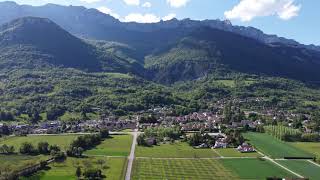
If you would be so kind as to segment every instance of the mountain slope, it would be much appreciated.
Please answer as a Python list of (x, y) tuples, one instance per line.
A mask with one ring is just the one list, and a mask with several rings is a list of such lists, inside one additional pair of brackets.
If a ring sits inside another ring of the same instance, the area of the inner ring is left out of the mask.
[(147, 57), (146, 60), (146, 67), (155, 73), (154, 79), (161, 82), (170, 83), (180, 80), (190, 80), (190, 77), (198, 78), (216, 71), (224, 71), (225, 73), (229, 71), (253, 74), (284, 77), (299, 80), (320, 82), (320, 53), (302, 48), (294, 48), (280, 44), (276, 45), (266, 45), (255, 40), (235, 34), (206, 27), (198, 29), (173, 45), (169, 46), (164, 50)]
[(59, 66), (82, 69), (88, 71), (133, 72), (141, 70), (141, 66), (137, 63), (135, 61), (129, 62), (124, 59), (112, 56), (110, 53), (104, 52), (104, 50), (75, 37), (61, 28), (50, 20), (49, 19), (30, 17), (25, 17), (14, 20), (0, 27), (0, 62), (2, 66), (6, 67), (25, 66), (23, 67), (46, 66)]

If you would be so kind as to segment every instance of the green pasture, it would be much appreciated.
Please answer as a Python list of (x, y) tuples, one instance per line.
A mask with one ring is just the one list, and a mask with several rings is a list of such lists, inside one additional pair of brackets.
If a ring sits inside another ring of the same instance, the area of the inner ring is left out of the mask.
[(293, 171), (306, 178), (308, 178), (311, 180), (318, 180), (320, 177), (320, 165), (318, 166), (306, 160), (279, 160), (281, 161), (277, 161), (277, 162)]
[(245, 133), (243, 134), (246, 139), (247, 139), (249, 143), (253, 144), (258, 150), (264, 154), (273, 158), (294, 157), (313, 157), (314, 155), (293, 146), (289, 143), (284, 142), (277, 139), (267, 134), (263, 133), (255, 133), (249, 132), (251, 133)]
[(148, 147), (141, 146), (137, 146), (136, 149), (135, 153), (136, 157), (144, 157), (165, 158), (207, 158), (218, 157), (220, 156), (211, 149), (196, 149), (183, 142), (175, 142), (177, 143), (165, 144), (161, 144), (156, 146)]
[(134, 163), (132, 178), (134, 180), (144, 180), (176, 179), (209, 179), (222, 180), (231, 179), (235, 180), (239, 178), (230, 170), (226, 168), (217, 160), (210, 160), (188, 159), (190, 160), (182, 159), (178, 159), (180, 160), (174, 159), (141, 159), (137, 158)]
[(126, 134), (128, 135), (112, 135), (112, 137), (110, 138), (105, 139), (101, 144), (92, 149), (85, 152), (86, 155), (90, 155), (109, 156), (127, 156), (130, 154), (130, 150), (132, 142), (132, 135)]

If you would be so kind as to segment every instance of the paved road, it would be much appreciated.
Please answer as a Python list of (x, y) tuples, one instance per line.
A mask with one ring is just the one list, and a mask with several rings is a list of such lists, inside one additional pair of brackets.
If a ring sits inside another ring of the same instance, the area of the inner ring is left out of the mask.
[(137, 141), (138, 133), (137, 129), (132, 133), (133, 136), (133, 140), (131, 148), (131, 150), (130, 154), (128, 158), (128, 162), (126, 174), (125, 180), (130, 180), (131, 178), (132, 167), (133, 165), (135, 149)]

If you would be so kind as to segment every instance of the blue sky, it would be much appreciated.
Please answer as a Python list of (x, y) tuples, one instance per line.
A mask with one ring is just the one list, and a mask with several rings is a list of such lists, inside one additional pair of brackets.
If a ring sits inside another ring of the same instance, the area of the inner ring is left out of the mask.
[(283, 37), (294, 39), (302, 43), (320, 45), (320, 15), (320, 1), (316, 0), (14, 0), (19, 4), (42, 5), (48, 3), (52, 3), (66, 5), (79, 5), (91, 8), (96, 8), (106, 13), (113, 15), (123, 21), (154, 22), (162, 20), (166, 20), (175, 17), (179, 19), (188, 18), (200, 20), (207, 19), (230, 19), (232, 23), (236, 25), (251, 26), (258, 28), (269, 34), (276, 34)]

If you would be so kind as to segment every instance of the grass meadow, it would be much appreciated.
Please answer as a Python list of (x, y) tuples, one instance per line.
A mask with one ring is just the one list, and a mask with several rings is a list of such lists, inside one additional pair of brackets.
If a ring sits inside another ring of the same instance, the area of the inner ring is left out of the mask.
[(256, 152), (248, 153), (242, 153), (237, 150), (238, 149), (232, 148), (226, 148), (224, 149), (216, 149), (212, 150), (214, 151), (219, 155), (223, 157), (261, 157), (261, 155), (260, 154)]
[(211, 149), (196, 149), (183, 142), (175, 142), (177, 143), (167, 144), (163, 144), (155, 146), (149, 147), (137, 146), (136, 149), (135, 153), (136, 157), (143, 157), (164, 158), (206, 158), (219, 157), (219, 155)]
[(39, 163), (41, 160), (46, 160), (49, 158), (46, 156), (41, 156), (43, 155), (35, 156), (17, 155), (13, 154), (15, 155), (0, 155), (0, 172), (2, 168), (3, 169), (9, 168), (16, 169), (21, 169), (28, 165), (35, 164)]
[(289, 143), (294, 146), (295, 146), (295, 147), (310, 153), (313, 154), (319, 158), (320, 158), (320, 143), (318, 142), (295, 142), (293, 143)]
[[(37, 180), (41, 179), (48, 180), (58, 180), (56, 179), (65, 180), (73, 180), (77, 179), (75, 175), (76, 169), (79, 165), (83, 171), (85, 167), (96, 167), (102, 170), (102, 174), (106, 176), (106, 179), (117, 180), (124, 179), (126, 168), (127, 158), (122, 158), (92, 157), (80, 159), (78, 158), (72, 158), (68, 157), (66, 161), (59, 163), (56, 162), (49, 165), (50, 169), (45, 171), (41, 171), (31, 177), (26, 177), (22, 179), (27, 180)], [(99, 158), (105, 161), (105, 164), (101, 166), (98, 162)]]
[(114, 135), (110, 138), (105, 139), (101, 144), (92, 149), (85, 152), (84, 154), (89, 155), (94, 155), (113, 156), (127, 156), (130, 154), (130, 150), (132, 142), (132, 135), (128, 135), (130, 134), (126, 135)]
[(314, 155), (296, 147), (290, 144), (279, 140), (271, 136), (264, 133), (243, 133), (244, 137), (249, 140), (249, 143), (253, 144), (258, 150), (266, 155), (271, 157), (273, 158), (294, 157), (313, 157)]
[(240, 179), (251, 180), (264, 180), (268, 177), (287, 177), (291, 178), (295, 177), (294, 175), (269, 161), (262, 159), (257, 159), (259, 158), (255, 159), (225, 159), (221, 160), (221, 161), (225, 167), (236, 174)]
[(69, 147), (70, 144), (78, 135), (38, 135), (36, 136), (24, 136), (20, 137), (16, 136), (14, 137), (9, 137), (0, 141), (0, 144), (5, 144), (14, 146), (16, 151), (18, 151), (20, 147), (21, 144), (25, 142), (29, 142), (33, 144), (36, 147), (39, 142), (47, 142), (51, 145), (58, 145), (61, 149), (65, 149)]
[(137, 158), (134, 163), (132, 178), (134, 180), (148, 180), (153, 179), (151, 180), (164, 179), (212, 179), (219, 180), (234, 179), (232, 180), (238, 179), (237, 175), (228, 169), (223, 166), (218, 160), (200, 160), (195, 159), (191, 160), (182, 159), (176, 160), (178, 159), (143, 159)]
[(318, 180), (320, 176), (320, 167), (306, 160), (279, 160), (281, 161), (277, 161), (277, 162), (295, 172), (303, 176), (303, 177), (308, 178), (311, 180)]

